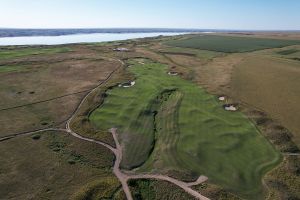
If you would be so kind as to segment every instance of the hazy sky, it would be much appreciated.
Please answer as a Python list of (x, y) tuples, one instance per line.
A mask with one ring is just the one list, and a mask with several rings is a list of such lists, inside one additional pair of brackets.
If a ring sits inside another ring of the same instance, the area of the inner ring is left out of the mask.
[(0, 0), (0, 27), (19, 28), (97, 28), (120, 27), (141, 27), (190, 28), (235, 29), (296, 29), (300, 30), (300, 0)]

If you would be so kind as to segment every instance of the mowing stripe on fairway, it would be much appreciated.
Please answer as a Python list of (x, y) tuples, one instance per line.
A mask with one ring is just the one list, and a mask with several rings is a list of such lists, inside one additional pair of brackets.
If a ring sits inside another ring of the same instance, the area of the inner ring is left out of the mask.
[(241, 112), (226, 112), (214, 96), (210, 95), (196, 85), (177, 76), (171, 76), (167, 74), (167, 66), (157, 63), (148, 62), (142, 65), (131, 60), (131, 67), (127, 69), (134, 74), (136, 83), (133, 87), (127, 88), (116, 87), (109, 91), (103, 105), (91, 114), (90, 119), (95, 126), (103, 131), (116, 126), (119, 130), (121, 143), (124, 151), (122, 167), (129, 168), (139, 167), (139, 171), (149, 171), (154, 170), (164, 172), (171, 170), (185, 171), (207, 176), (211, 182), (218, 184), (227, 189), (248, 198), (259, 198), (262, 193), (261, 179), (264, 173), (270, 169), (280, 161), (280, 155), (264, 137), (260, 134), (256, 128)]

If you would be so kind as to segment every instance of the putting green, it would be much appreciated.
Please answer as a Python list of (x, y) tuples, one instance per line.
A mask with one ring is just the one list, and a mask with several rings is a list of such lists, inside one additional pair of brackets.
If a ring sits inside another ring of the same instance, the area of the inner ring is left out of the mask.
[(133, 61), (131, 67), (127, 69), (134, 74), (136, 84), (131, 88), (116, 87), (108, 91), (107, 96), (102, 106), (95, 110), (90, 117), (91, 122), (99, 129), (106, 130), (112, 127), (117, 127), (124, 151), (122, 167), (127, 168), (139, 167), (139, 171), (150, 171), (154, 169), (158, 171), (174, 170), (189, 171), (207, 176), (211, 182), (218, 184), (229, 190), (248, 198), (258, 198), (262, 195), (261, 179), (264, 173), (280, 161), (280, 155), (258, 131), (254, 125), (240, 112), (229, 112), (224, 110), (216, 97), (210, 95), (196, 85), (177, 76), (171, 76), (167, 74), (167, 66), (157, 63), (147, 62), (143, 65)]

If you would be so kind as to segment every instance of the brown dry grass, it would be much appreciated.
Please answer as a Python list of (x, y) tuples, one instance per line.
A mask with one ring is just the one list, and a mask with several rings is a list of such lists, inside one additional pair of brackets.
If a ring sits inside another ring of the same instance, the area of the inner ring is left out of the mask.
[(15, 134), (13, 133), (27, 132), (27, 131), (56, 126), (64, 123), (71, 115), (75, 109), (78, 103), (81, 99), (83, 94), (74, 95), (46, 102), (28, 106), (2, 111), (0, 113), (0, 127), (1, 125), (0, 136), (2, 137), (8, 135)]
[[(158, 62), (167, 64), (172, 70), (178, 71), (183, 78), (191, 80), (205, 88), (208, 91), (215, 94), (222, 94), (228, 92), (228, 88), (230, 84), (231, 77), (234, 66), (241, 62), (247, 54), (227, 54), (210, 52), (199, 50), (194, 50), (195, 56), (191, 56), (180, 54), (172, 54), (164, 53), (164, 51), (170, 51), (166, 46), (158, 44), (145, 48), (140, 48), (136, 50), (141, 53), (145, 56), (154, 60)], [(176, 52), (186, 52), (188, 48), (176, 48)], [(171, 51), (174, 51), (172, 48)]]
[(70, 60), (56, 63), (48, 64), (48, 60), (39, 61), (39, 64), (31, 65), (31, 69), (25, 72), (21, 72), (1, 73), (1, 90), (0, 94), (2, 98), (1, 107), (2, 108), (10, 107), (38, 101), (85, 90), (93, 87), (98, 83), (106, 78), (110, 72), (120, 65), (118, 62), (100, 60), (96, 61), (86, 60), (75, 60), (77, 61)]
[(286, 156), (283, 162), (275, 169), (268, 174), (267, 174), (265, 178), (265, 182), (267, 185), (269, 190), (269, 194), (266, 198), (267, 200), (292, 199), (299, 199), (300, 197), (300, 189), (299, 191), (300, 185), (299, 172), (300, 162), (300, 158), (296, 156)]
[[(80, 140), (61, 132), (40, 133), (40, 139), (33, 139), (31, 136), (21, 137), (1, 142), (0, 148), (1, 152), (0, 164), (0, 195), (1, 199), (68, 199), (76, 192), (90, 185), (89, 183), (99, 180), (112, 180), (115, 185), (111, 186), (117, 189), (120, 185), (110, 170), (114, 159), (112, 153), (107, 149), (101, 146)], [(105, 189), (101, 189), (105, 193)]]
[(215, 94), (219, 94), (226, 93), (231, 79), (231, 76), (234, 66), (241, 62), (245, 55), (239, 54), (230, 54), (228, 55), (224, 55), (213, 58), (211, 61), (207, 62), (200, 59), (196, 57), (180, 55), (167, 55), (166, 57), (170, 58), (176, 65), (175, 65), (178, 69), (178, 66), (184, 66), (192, 72), (188, 72), (193, 76), (188, 77), (195, 82), (203, 87), (208, 91)]
[[(53, 125), (58, 125), (69, 117), (75, 109), (80, 101), (87, 92), (89, 90), (93, 88), (101, 82), (114, 70), (121, 65), (118, 61), (104, 60), (102, 56), (108, 54), (107, 47), (97, 47), (97, 50), (90, 49), (83, 45), (72, 46), (73, 51), (61, 54), (42, 55), (32, 55), (1, 60), (0, 65), (7, 65), (20, 66), (28, 70), (22, 71), (4, 72), (0, 73), (0, 94), (1, 98), (0, 111), (0, 116), (1, 136), (21, 132), (42, 128)], [(31, 105), (26, 105), (40, 101), (48, 101)], [(19, 108), (12, 108), (21, 105), (26, 106)], [(72, 95), (72, 93), (82, 92), (81, 93)]]
[(248, 57), (234, 69), (231, 85), (231, 93), (234, 98), (251, 105), (259, 108), (267, 112), (273, 119), (277, 120), (294, 134), (294, 139), (297, 144), (300, 145), (300, 126), (299, 122), (300, 116), (300, 108), (299, 104), (300, 100), (300, 66), (299, 62), (263, 56), (256, 55)]

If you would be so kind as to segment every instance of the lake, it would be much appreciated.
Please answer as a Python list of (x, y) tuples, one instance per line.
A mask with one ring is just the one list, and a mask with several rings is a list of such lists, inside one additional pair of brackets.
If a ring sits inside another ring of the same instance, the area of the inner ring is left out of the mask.
[(110, 41), (114, 41), (132, 39), (149, 37), (153, 37), (161, 35), (168, 36), (184, 34), (188, 34), (187, 33), (163, 32), (160, 32), (156, 33), (105, 33), (83, 34), (66, 35), (60, 36), (37, 36), (15, 37), (6, 37), (0, 38), (0, 46), (13, 45), (55, 45), (62, 44), (83, 43), (103, 42)]

